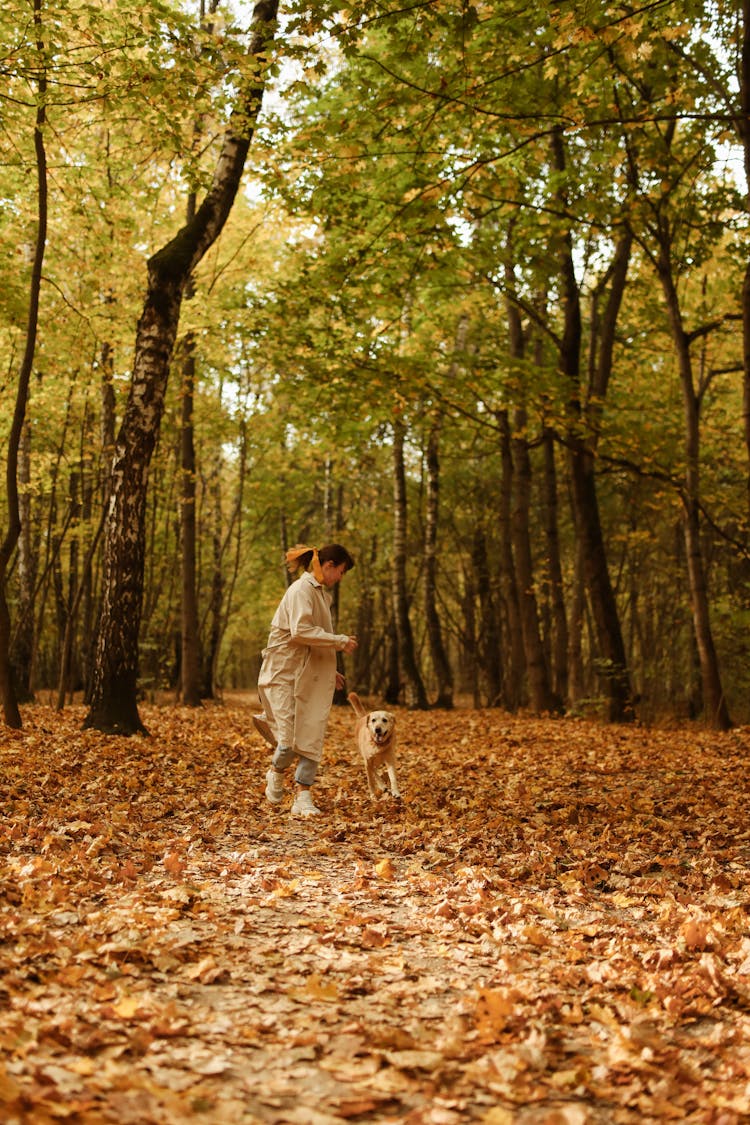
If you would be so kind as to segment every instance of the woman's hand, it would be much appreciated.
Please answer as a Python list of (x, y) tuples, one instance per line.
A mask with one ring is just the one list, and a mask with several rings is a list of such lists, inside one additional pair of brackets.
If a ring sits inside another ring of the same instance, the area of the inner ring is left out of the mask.
[(343, 650), (344, 653), (349, 654), (355, 651), (358, 646), (358, 642), (355, 636), (349, 636)]
[(346, 682), (345, 678), (343, 674), (337, 671), (336, 674), (336, 690), (340, 691), (344, 690)]

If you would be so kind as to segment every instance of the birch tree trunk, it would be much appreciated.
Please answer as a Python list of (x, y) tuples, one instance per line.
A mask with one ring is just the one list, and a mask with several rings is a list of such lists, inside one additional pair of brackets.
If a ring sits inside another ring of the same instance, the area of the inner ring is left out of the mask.
[(138, 641), (141, 617), (145, 550), (145, 516), (149, 469), (162, 418), (165, 394), (184, 292), (192, 272), (222, 231), (237, 193), (263, 94), (263, 64), (275, 31), (278, 0), (259, 0), (254, 8), (248, 56), (252, 75), (237, 103), (215, 169), (212, 186), (194, 216), (175, 237), (149, 260), (146, 297), (136, 333), (134, 367), (125, 412), (115, 446), (108, 508), (106, 514), (103, 569), (103, 600), (96, 646), (90, 706), (83, 726), (109, 733), (132, 734), (145, 731), (137, 707)]

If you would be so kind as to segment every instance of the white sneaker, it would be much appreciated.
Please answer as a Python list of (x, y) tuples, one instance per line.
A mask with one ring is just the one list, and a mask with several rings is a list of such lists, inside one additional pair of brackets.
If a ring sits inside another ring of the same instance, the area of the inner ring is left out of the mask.
[(277, 744), (276, 739), (264, 714), (261, 713), (253, 715), (253, 723), (256, 729), (264, 739), (268, 743), (275, 749)]
[(272, 767), (267, 771), (266, 778), (266, 782), (265, 795), (268, 801), (273, 804), (279, 804), (283, 800), (284, 790), (284, 784), (283, 775)]
[(313, 801), (309, 790), (300, 790), (295, 797), (291, 810), (291, 814), (297, 816), (310, 816), (321, 815), (321, 810), (316, 807)]

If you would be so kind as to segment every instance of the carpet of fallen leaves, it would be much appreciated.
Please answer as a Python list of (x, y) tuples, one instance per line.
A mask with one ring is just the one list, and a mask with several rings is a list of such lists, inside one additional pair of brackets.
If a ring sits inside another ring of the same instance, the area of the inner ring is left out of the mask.
[(613, 728), (571, 719), (542, 721), (490, 711), (399, 713), (401, 800), (370, 801), (354, 747), (351, 709), (334, 708), (317, 798), (324, 817), (298, 821), (263, 800), (268, 752), (251, 725), (251, 698), (193, 710), (170, 706), (142, 708), (151, 737), (119, 738), (81, 730), (83, 709), (25, 708), (23, 731), (0, 730), (2, 797), (0, 894), (0, 1120), (7, 1123), (228, 1123), (314, 1125), (357, 1123), (532, 1125), (681, 1121), (730, 1125), (750, 1118), (750, 833), (745, 786), (750, 730)]

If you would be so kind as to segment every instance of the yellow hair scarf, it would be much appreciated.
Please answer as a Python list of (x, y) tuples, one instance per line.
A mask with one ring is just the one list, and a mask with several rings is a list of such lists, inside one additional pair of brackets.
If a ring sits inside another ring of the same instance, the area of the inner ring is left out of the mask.
[(287, 567), (292, 573), (299, 569), (301, 557), (312, 551), (312, 573), (316, 580), (324, 585), (323, 573), (318, 554), (318, 548), (299, 544), (286, 552), (286, 561)]

